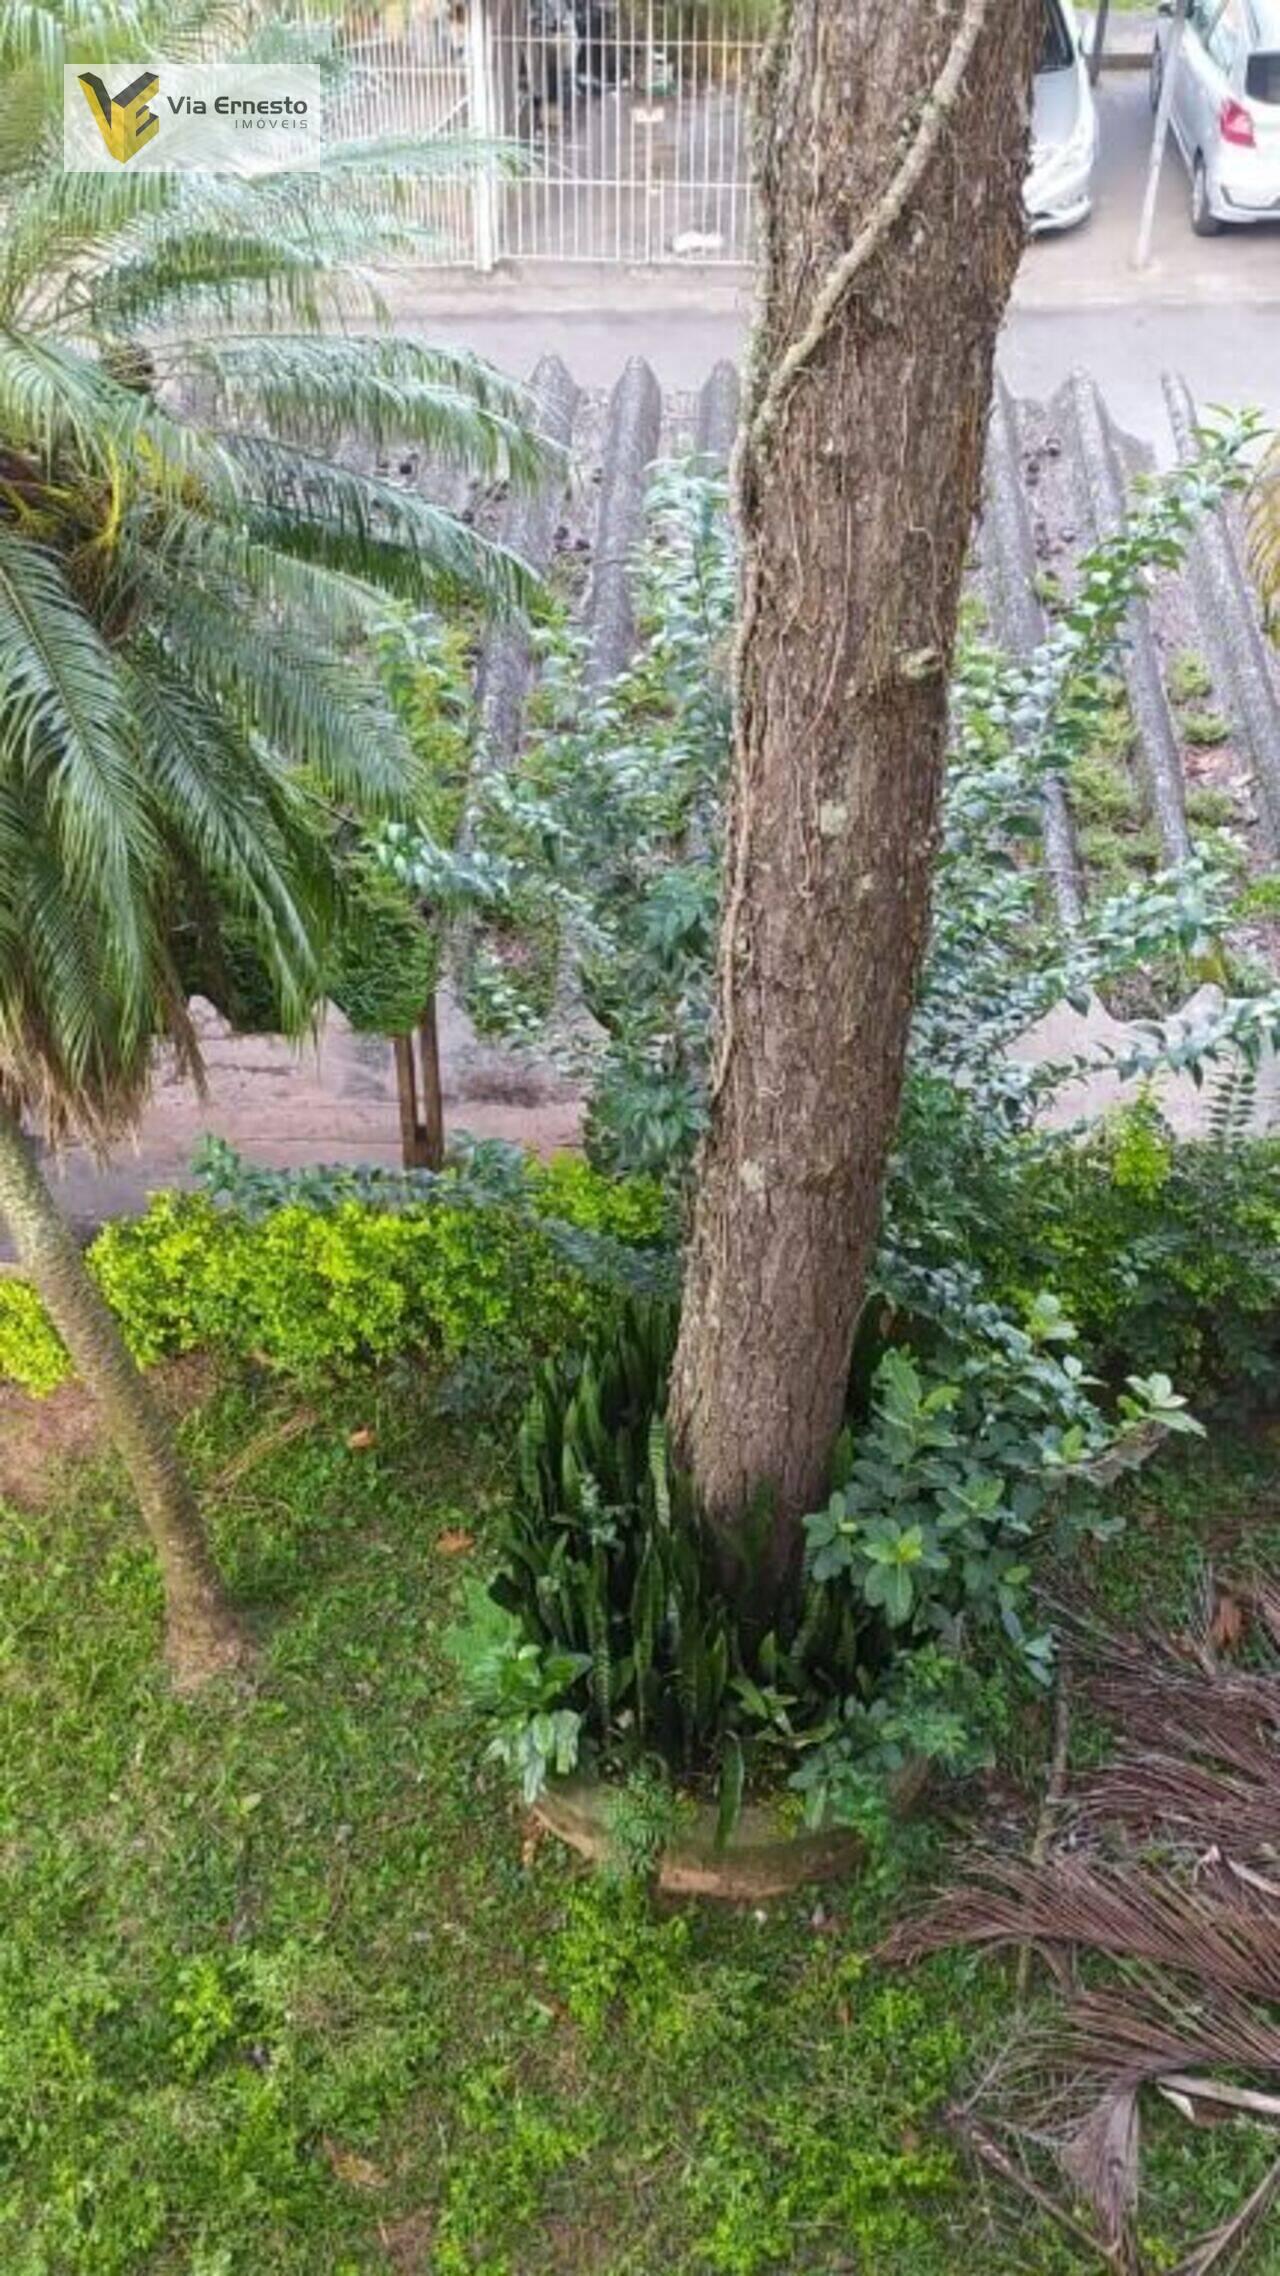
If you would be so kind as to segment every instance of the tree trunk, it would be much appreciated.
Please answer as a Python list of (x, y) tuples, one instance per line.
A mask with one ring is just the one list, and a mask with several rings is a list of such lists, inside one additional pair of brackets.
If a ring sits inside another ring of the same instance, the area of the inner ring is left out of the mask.
[(166, 1654), (176, 1688), (189, 1693), (216, 1675), (245, 1664), (250, 1650), (227, 1604), (205, 1540), (195, 1496), (181, 1466), (169, 1427), (125, 1347), (117, 1322), (95, 1286), (76, 1241), (39, 1172), (17, 1119), (0, 1103), (0, 1213), (8, 1223), (22, 1265), (68, 1349), (77, 1372), (98, 1403), (131, 1480), (162, 1571), (166, 1604)]
[[(725, 1542), (728, 1568), (746, 1553), (764, 1602), (795, 1567), (802, 1516), (824, 1498), (899, 1106), (910, 1017), (924, 947), (947, 727), (948, 683), (968, 539), (977, 502), (996, 336), (1024, 238), (1022, 190), (1041, 0), (786, 0), (761, 75), (758, 165), (765, 244), (763, 295), (737, 471), (743, 562), (734, 789), (727, 846), (711, 1125), (702, 1156), (671, 1410), (674, 1447)], [(747, 1547), (753, 1514), (767, 1513), (767, 1539)]]

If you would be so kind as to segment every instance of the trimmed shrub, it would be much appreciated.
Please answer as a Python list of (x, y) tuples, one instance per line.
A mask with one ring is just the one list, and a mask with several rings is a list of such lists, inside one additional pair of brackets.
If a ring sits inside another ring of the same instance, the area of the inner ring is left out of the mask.
[(1111, 1377), (1156, 1366), (1201, 1398), (1232, 1389), (1272, 1394), (1280, 1380), (1280, 1144), (1274, 1138), (1229, 1144), (1177, 1142), (1153, 1104), (1143, 1101), (1109, 1118), (1085, 1144), (1030, 1149), (998, 1253), (989, 1260), (992, 1283), (1002, 1301), (1023, 1299), (1038, 1286), (1051, 1286), (1077, 1324), (1091, 1364)]
[(544, 1161), (529, 1161), (525, 1172), (532, 1206), (541, 1217), (558, 1219), (586, 1231), (642, 1247), (662, 1242), (667, 1234), (670, 1206), (660, 1183), (647, 1175), (616, 1178), (600, 1173), (582, 1156), (563, 1153)]
[(0, 1375), (40, 1397), (58, 1387), (70, 1370), (64, 1346), (46, 1316), (41, 1301), (32, 1288), (22, 1281), (6, 1278), (0, 1281)]
[[(143, 1366), (198, 1348), (255, 1359), (304, 1380), (421, 1352), (451, 1363), (477, 1351), (540, 1360), (610, 1321), (621, 1296), (612, 1268), (614, 1244), (636, 1251), (662, 1234), (664, 1202), (656, 1186), (613, 1185), (583, 1162), (570, 1158), (530, 1166), (511, 1197), (479, 1193), (464, 1175), (440, 1177), (430, 1198), (395, 1210), (352, 1198), (322, 1208), (287, 1198), (257, 1215), (220, 1206), (203, 1194), (159, 1193), (141, 1217), (108, 1225), (91, 1246), (89, 1264), (136, 1357)], [(48, 1392), (70, 1372), (68, 1359), (34, 1292), (21, 1282), (0, 1282), (0, 1372), (35, 1392)]]

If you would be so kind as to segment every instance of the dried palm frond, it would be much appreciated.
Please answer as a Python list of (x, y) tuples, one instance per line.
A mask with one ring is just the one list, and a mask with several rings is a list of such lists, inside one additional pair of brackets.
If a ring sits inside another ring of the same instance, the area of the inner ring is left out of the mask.
[(1280, 1635), (1280, 1591), (1269, 1581), (1253, 1581), (1208, 1595), (1199, 1633), (1177, 1640), (1153, 1631), (1126, 1637), (1083, 1619), (1073, 1623), (1073, 1651), (1086, 1668), (1084, 1687), (1091, 1704), (1118, 1731), (1115, 1753), (1072, 1798), (1076, 1836), (1110, 1823), (1131, 1834), (1159, 1836), (1198, 1855), (1214, 1849), (1244, 1864), (1280, 1855), (1280, 1669), (1243, 1669), (1223, 1662), (1213, 1640), (1224, 1633), (1223, 1604), (1250, 1609), (1269, 1634), (1272, 1618)]
[(1280, 1649), (1280, 1585), (1268, 1576), (1255, 1576), (1248, 1585), (1247, 1598), (1251, 1607), (1273, 1645)]
[(1125, 2081), (1104, 2094), (1075, 2133), (1063, 2144), (1059, 2161), (1066, 2175), (1096, 2215), (1103, 2250), (1122, 2260), (1138, 2205), (1140, 2177), (1140, 2121), (1137, 2083)]
[[(1210, 1994), (1155, 1969), (1130, 1967), (1113, 1983), (1078, 1994), (1061, 2013), (1026, 2027), (1003, 2052), (966, 2106), (952, 2113), (953, 2126), (987, 2165), (1023, 2190), (1110, 2266), (1129, 2273), (1143, 2265), (1135, 2243), (1141, 2172), (1141, 2093), (1154, 2084), (1181, 2112), (1201, 2120), (1228, 2112), (1274, 2124), (1280, 2115), (1280, 2096), (1233, 2082), (1236, 2075), (1280, 2079), (1280, 2024), (1243, 2000)], [(1188, 2269), (1199, 2268), (1211, 2245), (1226, 2253), (1221, 2231), (1192, 2248)], [(1244, 2222), (1226, 2224), (1238, 2244), (1262, 2206)], [(1080, 2234), (1086, 2207), (1094, 2225)], [(1215, 2069), (1233, 2073), (1231, 2083), (1214, 2076)], [(1065, 2202), (1058, 2197), (1064, 2179), (1070, 2190)]]
[[(953, 2129), (982, 2166), (993, 2173), (1013, 2191), (1021, 2193), (1075, 2245), (1121, 2276), (1141, 2276), (1142, 2259), (1134, 2236), (1132, 2218), (1125, 2220), (1118, 2235), (1108, 2236), (1104, 2224), (1095, 2232), (1069, 2203), (1063, 2202), (1037, 2175), (1016, 2136), (1000, 2139), (996, 2131), (965, 2112), (952, 2113)], [(1280, 2196), (1280, 2163), (1278, 2159), (1233, 2215), (1195, 2242), (1168, 2276), (1210, 2276), (1233, 2262)]]
[(1017, 2103), (1027, 2127), (1045, 2142), (1061, 2143), (1077, 2133), (1101, 2098), (1119, 2091), (1219, 2068), (1273, 2082), (1280, 2074), (1280, 2024), (1259, 2007), (1228, 1994), (1207, 1994), (1185, 1982), (1174, 1984), (1157, 1970), (1130, 1968), (1115, 1981), (1077, 1993), (1049, 2020), (1031, 2024), (1014, 2039), (983, 2083), (980, 2096), (985, 2109)]
[(1251, 1998), (1280, 2001), (1280, 1904), (1264, 1902), (1252, 1888), (1219, 1871), (1207, 1887), (1167, 1869), (1059, 1854), (1040, 1866), (995, 1856), (978, 1859), (971, 1879), (943, 1895), (922, 1917), (900, 1924), (883, 1947), (887, 1959), (905, 1962), (950, 1946), (1037, 1943), (1070, 1946), (1185, 1973), (1206, 1987)]
[[(1266, 1578), (1217, 1590), (1207, 1578), (1196, 1622), (1182, 1635), (1116, 1635), (1077, 1604), (1067, 1615), (1074, 1681), (1118, 1730), (1115, 1755), (1063, 1804), (1060, 1751), (1030, 1859), (983, 1853), (922, 1917), (902, 1923), (883, 1948), (888, 1959), (908, 1960), (952, 1944), (1035, 1947), (1051, 1960), (1066, 1997), (1051, 2016), (1025, 2023), (953, 2123), (976, 2157), (1121, 2276), (1140, 2276), (1141, 2095), (1150, 2086), (1197, 2125), (1223, 2115), (1280, 2125), (1280, 1669), (1266, 1664), (1270, 1644), (1280, 1643), (1280, 1588)], [(1236, 2257), (1280, 2195), (1280, 2162), (1230, 2218), (1187, 2250), (1176, 2276), (1210, 2276)], [(1260, 1664), (1243, 1667), (1225, 1657), (1246, 1642), (1247, 1614), (1259, 1632)], [(1084, 1990), (1074, 1980), (1078, 1962), (1087, 1956), (1104, 1963)]]
[(1228, 2260), (1234, 2257), (1270, 2210), (1280, 2192), (1280, 2160), (1278, 2160), (1233, 2216), (1200, 2241), (1172, 2272), (1172, 2276), (1210, 2276), (1210, 2271), (1224, 2267)]
[(1022, 2193), (1077, 2246), (1091, 2253), (1096, 2252), (1110, 2267), (1123, 2271), (1134, 2266), (1126, 2243), (1110, 2246), (1097, 2237), (1069, 2207), (1059, 2202), (1031, 2170), (1016, 2141), (1005, 2143), (967, 2111), (952, 2112), (952, 2128), (977, 2160), (1011, 2188)]

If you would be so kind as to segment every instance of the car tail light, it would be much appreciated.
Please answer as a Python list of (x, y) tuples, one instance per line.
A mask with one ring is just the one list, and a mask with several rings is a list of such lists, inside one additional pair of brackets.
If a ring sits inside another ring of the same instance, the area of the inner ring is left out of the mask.
[(1248, 109), (1235, 99), (1227, 98), (1222, 104), (1219, 121), (1223, 141), (1238, 147), (1255, 147), (1255, 135), (1253, 119)]

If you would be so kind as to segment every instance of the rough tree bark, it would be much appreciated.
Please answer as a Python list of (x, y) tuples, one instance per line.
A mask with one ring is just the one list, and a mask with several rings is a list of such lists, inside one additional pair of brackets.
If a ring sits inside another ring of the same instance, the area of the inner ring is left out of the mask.
[(250, 1649), (227, 1603), (206, 1545), (198, 1508), (166, 1422), (126, 1348), (117, 1323), (89, 1275), (80, 1248), (36, 1166), (18, 1121), (0, 1102), (0, 1214), (9, 1225), (21, 1263), (67, 1347), (79, 1375), (96, 1400), (131, 1479), (162, 1572), (166, 1607), (166, 1655), (175, 1688), (190, 1693), (214, 1676), (247, 1664)]
[(947, 721), (947, 686), (992, 385), (994, 344), (1023, 241), (1022, 187), (1041, 0), (783, 0), (760, 84), (758, 163), (766, 266), (736, 481), (743, 559), (735, 772), (727, 851), (711, 1124), (701, 1163), (671, 1408), (673, 1443), (733, 1561), (753, 1512), (768, 1511), (767, 1536), (751, 1550), (755, 1584), (765, 1601), (795, 1565), (801, 1517), (824, 1497), (899, 1104), (909, 1021), (925, 940)]

